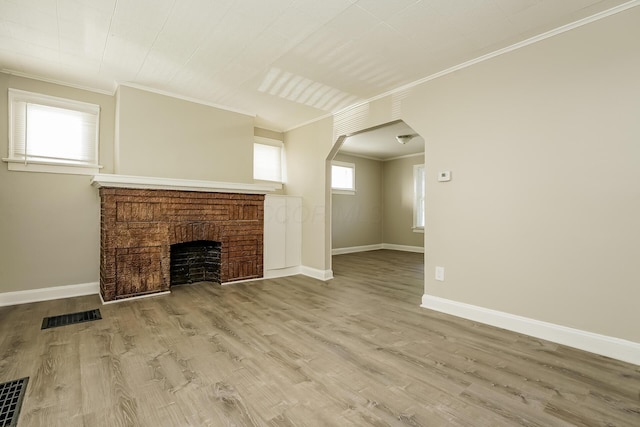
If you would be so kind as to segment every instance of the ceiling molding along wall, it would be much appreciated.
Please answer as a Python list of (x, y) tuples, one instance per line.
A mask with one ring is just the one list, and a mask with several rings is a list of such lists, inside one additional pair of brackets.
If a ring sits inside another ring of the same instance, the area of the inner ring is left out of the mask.
[(68, 82), (40, 76), (8, 69), (1, 69), (0, 72), (6, 74), (18, 77), (25, 78), (58, 85), (91, 92), (110, 96), (114, 96), (115, 92), (115, 89), (111, 91), (107, 90), (99, 89), (87, 86), (72, 83)]
[(402, 159), (407, 158), (416, 157), (420, 156), (423, 157), (425, 156), (425, 152), (421, 152), (421, 153), (410, 154), (399, 156), (394, 157), (382, 160), (385, 161), (390, 161)]
[(206, 101), (201, 99), (189, 97), (166, 91), (156, 89), (142, 85), (128, 82), (120, 83), (118, 85), (153, 93), (193, 103), (207, 106), (252, 117), (256, 118), (256, 113), (217, 104)]
[[(159, 90), (146, 86), (133, 83), (114, 83), (114, 90), (110, 91), (72, 83), (55, 79), (40, 76), (8, 69), (1, 69), (0, 72), (6, 74), (10, 75), (58, 85), (105, 95), (111, 96), (115, 96), (117, 89), (121, 86), (129, 87), (140, 90), (182, 100), (223, 110), (253, 117), (256, 118), (256, 113), (233, 108), (228, 106), (212, 103), (201, 99), (189, 97), (166, 91)], [(267, 129), (276, 132), (282, 132), (278, 130)]]
[(379, 99), (394, 95), (411, 89), (422, 84), (476, 64), (516, 50), (586, 25), (635, 7), (640, 6), (640, 0), (632, 0), (620, 5), (548, 31), (492, 52), (454, 66), (391, 90), (377, 95), (359, 103), (354, 104), (336, 112), (326, 114), (317, 118), (302, 123), (284, 131), (287, 132), (339, 114), (345, 114), (349, 111), (361, 107)]
[(425, 155), (425, 152), (410, 154), (388, 158), (383, 159), (356, 153), (352, 153), (345, 151), (338, 151), (337, 155), (343, 155), (353, 157), (366, 159), (375, 161), (384, 162), (414, 157), (423, 156)]
[(361, 154), (352, 153), (339, 150), (341, 151), (338, 151), (337, 155), (341, 155), (346, 156), (359, 158), (381, 162), (386, 160), (378, 158), (371, 156), (369, 156)]

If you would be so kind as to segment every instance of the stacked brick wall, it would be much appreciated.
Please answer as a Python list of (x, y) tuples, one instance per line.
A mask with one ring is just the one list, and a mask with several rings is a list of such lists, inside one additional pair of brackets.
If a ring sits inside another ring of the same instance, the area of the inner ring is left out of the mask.
[(263, 263), (264, 195), (196, 192), (167, 190), (148, 190), (113, 188), (100, 188), (101, 206), (101, 240), (100, 287), (103, 300), (107, 301), (169, 290), (170, 286), (170, 245), (200, 240), (221, 242), (220, 265), (220, 282), (227, 282), (262, 277)]

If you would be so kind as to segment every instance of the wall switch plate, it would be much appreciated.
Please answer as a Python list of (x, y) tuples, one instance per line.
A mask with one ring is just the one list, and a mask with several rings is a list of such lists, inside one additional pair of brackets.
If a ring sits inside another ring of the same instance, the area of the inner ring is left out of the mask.
[(435, 269), (435, 279), (439, 281), (444, 281), (444, 267), (436, 266)]
[(438, 174), (438, 181), (441, 182), (447, 182), (451, 180), (451, 171), (440, 171)]

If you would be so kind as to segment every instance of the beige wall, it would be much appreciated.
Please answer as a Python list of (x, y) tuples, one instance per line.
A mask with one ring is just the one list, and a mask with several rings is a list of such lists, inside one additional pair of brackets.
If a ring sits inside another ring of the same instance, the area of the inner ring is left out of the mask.
[(382, 237), (383, 211), (382, 191), (383, 183), (382, 162), (342, 154), (338, 154), (334, 159), (355, 164), (356, 178), (356, 193), (352, 195), (332, 194), (332, 248), (341, 248), (379, 244), (383, 243)]
[(424, 234), (412, 231), (413, 221), (414, 187), (413, 176), (413, 165), (424, 164), (424, 155), (410, 157), (383, 162), (384, 185), (383, 190), (384, 197), (383, 204), (384, 208), (383, 237), (383, 243), (407, 246), (424, 247)]
[(382, 162), (338, 153), (335, 160), (356, 163), (356, 195), (332, 194), (331, 232), (332, 236), (332, 248), (337, 249), (380, 244), (384, 243), (405, 246), (424, 247), (424, 234), (413, 232), (413, 164), (424, 164), (424, 155)]
[(117, 174), (249, 183), (253, 181), (253, 117), (194, 103), (121, 85), (118, 92), (119, 121)]
[(330, 192), (326, 194), (327, 182), (327, 158), (332, 146), (332, 120), (327, 118), (285, 133), (285, 148), (288, 176), (286, 187), (286, 194), (302, 196), (303, 205), (302, 226), (302, 265), (323, 271), (330, 268), (330, 228), (328, 224), (329, 216), (325, 214), (325, 210), (330, 208)]
[[(426, 140), (426, 164), (427, 172), (425, 293), (440, 297), (640, 343), (640, 311), (636, 308), (640, 297), (640, 245), (640, 143), (640, 54), (640, 8), (634, 8), (425, 83), (408, 91), (407, 97), (396, 101), (392, 95), (353, 111), (367, 111), (357, 121), (359, 127), (342, 132), (348, 133), (402, 118)], [(452, 182), (438, 184), (435, 174), (441, 170), (452, 170)], [(434, 266), (445, 266), (445, 283), (433, 280)], [(305, 262), (321, 262), (323, 254), (316, 254)], [(305, 197), (320, 198), (316, 193), (304, 193)], [(309, 185), (308, 191), (322, 191)], [(318, 148), (327, 145), (316, 140)], [(312, 124), (304, 128), (311, 133)]]
[(260, 137), (272, 139), (280, 141), (284, 141), (284, 133), (270, 130), (256, 127), (254, 129), (254, 135), (258, 137)]
[[(640, 342), (640, 312), (636, 306), (640, 298), (640, 245), (640, 84), (640, 8), (635, 8), (441, 78), (420, 87), (403, 105), (408, 123), (427, 140), (427, 253), (425, 290), (428, 294), (602, 334)], [(440, 170), (453, 170), (451, 183), (436, 183), (434, 173)], [(435, 282), (433, 275), (435, 265), (446, 267), (446, 282)]]
[[(90, 176), (8, 171), (6, 163), (0, 163), (0, 292), (7, 292), (97, 282), (99, 277), (99, 198), (96, 190), (90, 186)], [(113, 171), (113, 146), (114, 102), (113, 97), (0, 73), (0, 156), (6, 157), (8, 153), (8, 121), (7, 102), (8, 87), (93, 103), (100, 105), (100, 161), (105, 172)]]
[[(4, 158), (8, 151), (7, 88), (14, 88), (99, 104), (101, 108), (100, 123), (100, 163), (104, 166), (101, 173), (114, 173), (117, 162), (121, 174), (235, 182), (252, 182), (253, 136), (253, 117), (226, 111), (127, 87), (120, 87), (117, 102), (115, 97), (0, 73), (0, 152)], [(97, 282), (99, 278), (99, 244), (100, 202), (97, 190), (90, 186), (90, 176), (8, 171), (4, 162), (0, 167), (0, 293)]]

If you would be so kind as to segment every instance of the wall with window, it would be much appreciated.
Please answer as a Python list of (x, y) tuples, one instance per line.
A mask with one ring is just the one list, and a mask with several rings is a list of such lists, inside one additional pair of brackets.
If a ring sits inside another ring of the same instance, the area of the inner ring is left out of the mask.
[[(640, 245), (640, 143), (640, 86), (637, 79), (640, 74), (640, 8), (636, 7), (429, 81), (405, 91), (400, 98), (391, 95), (374, 101), (353, 112), (365, 111), (358, 120), (342, 119), (355, 124), (343, 134), (390, 122), (400, 117), (426, 140), (427, 199), (425, 238), (425, 295), (435, 297), (640, 343), (640, 285)], [(445, 283), (434, 280), (435, 266), (446, 267)], [(439, 184), (436, 173), (450, 169), (452, 181)], [(296, 133), (305, 134), (314, 130), (311, 125), (296, 129)]]
[[(127, 87), (121, 87), (118, 97), (0, 73), (0, 157), (6, 158), (8, 154), (8, 92), (10, 88), (94, 104), (100, 106), (99, 155), (100, 172), (174, 178), (253, 183), (253, 148), (254, 134), (253, 117)], [(8, 292), (95, 283), (99, 280), (99, 248), (100, 202), (97, 190), (90, 185), (91, 175), (72, 175), (64, 173), (52, 173), (9, 171), (6, 162), (0, 162), (0, 292)]]
[(372, 245), (383, 243), (382, 236), (382, 219), (383, 215), (382, 194), (383, 177), (382, 170), (382, 162), (343, 154), (338, 154), (334, 160), (355, 164), (356, 184), (355, 194), (333, 193), (332, 198), (332, 248), (343, 248)]
[[(96, 189), (89, 185), (90, 177), (86, 175), (9, 171), (6, 163), (0, 161), (0, 292), (6, 292), (96, 282), (98, 278), (99, 264), (99, 199)], [(5, 158), (8, 153), (8, 89), (12, 88), (100, 105), (100, 162), (103, 167), (102, 172), (113, 172), (113, 149), (115, 106), (114, 98), (110, 96), (0, 73), (0, 157)]]
[(414, 201), (414, 165), (424, 164), (424, 154), (417, 156), (387, 161), (383, 163), (384, 183), (383, 191), (384, 197), (383, 201), (384, 209), (383, 234), (384, 243), (416, 247), (424, 247), (424, 233), (413, 229)]
[(413, 165), (424, 163), (424, 155), (382, 162), (339, 153), (334, 160), (355, 164), (356, 182), (356, 194), (342, 194), (333, 190), (332, 199), (332, 249), (338, 249), (372, 245), (387, 244), (424, 248), (424, 233), (415, 231), (413, 226), (414, 204), (414, 188)]

